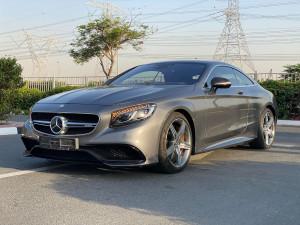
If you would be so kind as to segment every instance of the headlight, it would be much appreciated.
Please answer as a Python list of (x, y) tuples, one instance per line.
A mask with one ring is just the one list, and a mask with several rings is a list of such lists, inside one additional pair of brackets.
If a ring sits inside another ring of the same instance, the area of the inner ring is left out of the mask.
[(125, 108), (112, 112), (111, 117), (111, 121), (110, 125), (113, 126), (120, 126), (140, 121), (149, 118), (154, 112), (156, 108), (156, 104), (152, 104), (148, 103), (147, 104), (143, 104), (137, 105), (131, 107)]
[(28, 118), (30, 124), (31, 122), (32, 124), (32, 118), (31, 117), (33, 105), (31, 108), (30, 106), (29, 113), (29, 120)]

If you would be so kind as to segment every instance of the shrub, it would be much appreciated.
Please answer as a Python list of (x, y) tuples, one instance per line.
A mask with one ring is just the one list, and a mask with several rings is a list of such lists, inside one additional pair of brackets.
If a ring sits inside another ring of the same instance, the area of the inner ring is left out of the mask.
[(19, 110), (23, 110), (21, 111), (27, 110), (38, 101), (43, 98), (43, 92), (39, 90), (35, 89), (30, 89), (26, 87), (18, 89), (17, 89), (13, 91), (12, 108), (15, 110), (13, 111)]
[(279, 115), (277, 116), (281, 119), (299, 119), (300, 117), (300, 82), (288, 82), (280, 81), (269, 80), (261, 82), (260, 81), (260, 85), (274, 94), (275, 98), (277, 102)]
[(105, 81), (90, 81), (87, 86), (92, 87), (98, 86), (102, 85)]
[(16, 114), (20, 114), (22, 111), (26, 114), (29, 111), (30, 107), (43, 98), (56, 94), (67, 91), (77, 89), (82, 87), (74, 86), (67, 86), (65, 87), (58, 87), (46, 92), (43, 92), (37, 89), (30, 89), (26, 87), (21, 88), (13, 90), (4, 90), (3, 92), (5, 95), (4, 99), (6, 99), (5, 104), (4, 104), (0, 104), (2, 110), (2, 105), (3, 105), (3, 111), (12, 111)]
[(9, 58), (0, 58), (0, 89), (14, 89), (23, 87), (25, 83), (24, 84), (23, 79), (21, 76), (22, 70), (23, 70), (20, 64), (18, 64), (16, 59), (8, 57)]
[(81, 86), (67, 86), (63, 87), (57, 87), (48, 91), (44, 92), (43, 98), (44, 97), (46, 97), (56, 94), (63, 92), (64, 92), (77, 89), (82, 88), (84, 87)]
[(4, 120), (8, 118), (7, 112), (10, 111), (11, 101), (11, 91), (10, 89), (4, 90), (6, 89), (0, 89), (0, 120)]

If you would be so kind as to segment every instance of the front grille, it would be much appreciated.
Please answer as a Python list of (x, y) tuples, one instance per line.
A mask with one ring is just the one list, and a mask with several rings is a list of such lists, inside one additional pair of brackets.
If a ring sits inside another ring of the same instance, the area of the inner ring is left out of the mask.
[(36, 157), (46, 158), (55, 160), (66, 161), (80, 162), (87, 163), (99, 163), (99, 160), (94, 157), (90, 154), (86, 152), (80, 151), (70, 151), (56, 150), (42, 149), (44, 148), (35, 147), (30, 154)]
[(62, 134), (67, 135), (77, 135), (86, 134), (91, 132), (95, 129), (97, 125), (99, 120), (99, 116), (94, 114), (86, 114), (64, 113), (53, 113), (37, 112), (33, 112), (31, 115), (33, 123), (34, 128), (38, 131), (48, 134), (53, 134), (51, 135), (58, 134), (51, 131), (50, 127), (51, 121), (53, 117), (59, 116), (65, 118), (65, 120), (66, 131)]

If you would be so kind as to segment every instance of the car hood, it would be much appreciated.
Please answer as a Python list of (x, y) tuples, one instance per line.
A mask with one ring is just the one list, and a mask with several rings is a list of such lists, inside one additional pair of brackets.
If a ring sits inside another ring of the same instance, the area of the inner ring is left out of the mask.
[(41, 100), (37, 103), (44, 104), (86, 104), (107, 105), (111, 105), (139, 100), (148, 100), (164, 95), (164, 96), (168, 93), (170, 96), (170, 90), (172, 89), (176, 90), (179, 85), (166, 85), (144, 86), (102, 86), (94, 88), (87, 88), (74, 90), (54, 95)]

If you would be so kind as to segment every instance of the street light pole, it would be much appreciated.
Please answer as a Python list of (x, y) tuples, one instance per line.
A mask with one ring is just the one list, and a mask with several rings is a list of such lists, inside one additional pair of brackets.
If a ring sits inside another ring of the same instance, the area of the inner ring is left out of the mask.
[(60, 76), (60, 63), (61, 62), (57, 61), (58, 69), (58, 76)]

